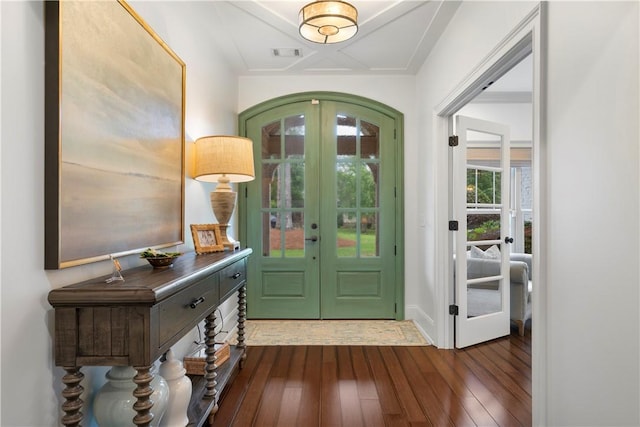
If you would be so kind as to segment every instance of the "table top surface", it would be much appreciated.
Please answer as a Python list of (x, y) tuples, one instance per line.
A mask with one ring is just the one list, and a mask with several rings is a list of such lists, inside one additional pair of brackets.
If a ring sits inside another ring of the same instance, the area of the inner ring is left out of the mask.
[(253, 250), (245, 249), (197, 255), (193, 252), (189, 252), (182, 255), (175, 260), (172, 267), (162, 268), (154, 268), (150, 265), (145, 265), (121, 271), (124, 281), (105, 282), (112, 276), (108, 275), (87, 280), (50, 291), (48, 297), (49, 303), (54, 307), (62, 306), (93, 305), (98, 301), (102, 304), (132, 304), (153, 305), (174, 294), (189, 284), (205, 278), (213, 273), (250, 255)]

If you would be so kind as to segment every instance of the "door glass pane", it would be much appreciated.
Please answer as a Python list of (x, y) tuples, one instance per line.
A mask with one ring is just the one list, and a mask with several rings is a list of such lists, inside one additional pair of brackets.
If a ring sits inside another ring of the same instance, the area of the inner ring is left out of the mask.
[(269, 224), (265, 228), (268, 232), (268, 238), (264, 239), (266, 245), (263, 251), (263, 256), (285, 258), (300, 257), (304, 256), (304, 243), (303, 212), (288, 212), (284, 213), (276, 211), (264, 214), (263, 224)]
[(469, 244), (467, 254), (467, 312), (469, 318), (481, 316), (502, 311), (503, 302), (501, 288), (503, 281), (501, 278), (501, 255), (502, 245), (498, 244), (492, 245), (479, 245)]
[(467, 216), (467, 241), (471, 243), (481, 241), (496, 241), (500, 242), (501, 238), (501, 232), (500, 223), (501, 217), (500, 213), (475, 212), (474, 210), (469, 210)]
[(361, 151), (360, 149), (361, 158), (370, 159), (379, 159), (379, 128), (380, 127), (362, 120), (361, 125)]
[(338, 208), (355, 208), (357, 205), (357, 178), (356, 163), (352, 161), (341, 161), (337, 163), (336, 170), (336, 175), (337, 191), (336, 200)]
[(338, 213), (337, 224), (337, 253), (338, 257), (357, 257), (357, 223), (358, 217), (356, 211), (341, 211)]
[(263, 181), (265, 184), (265, 190), (264, 194), (268, 197), (263, 198), (263, 208), (269, 209), (278, 208), (304, 208), (304, 182), (305, 166), (303, 162), (289, 163), (284, 163), (263, 165)]
[(290, 211), (286, 212), (274, 212), (269, 215), (269, 246), (268, 251), (264, 251), (271, 257), (287, 258), (304, 257), (304, 243), (303, 212), (297, 212)]
[(379, 256), (379, 229), (378, 225), (379, 199), (379, 172), (380, 168), (379, 151), (380, 146), (379, 135), (379, 127), (355, 117), (338, 114), (336, 118), (337, 127), (336, 131), (337, 137), (336, 180), (337, 185), (336, 204), (338, 211), (338, 232), (337, 251), (338, 257), (364, 257)]
[(467, 203), (474, 205), (473, 207), (480, 207), (490, 205), (497, 205), (501, 204), (501, 172), (491, 168), (480, 166), (473, 167), (469, 166), (467, 170)]
[(280, 158), (281, 150), (280, 146), (281, 146), (280, 142), (281, 129), (280, 122), (279, 120), (266, 125), (262, 129), (262, 139), (261, 150), (263, 159), (271, 159)]
[(338, 214), (337, 247), (337, 253), (338, 257), (374, 257), (379, 256), (378, 229), (378, 215), (376, 211), (358, 213), (355, 211), (343, 211)]
[[(305, 174), (304, 149), (305, 135), (305, 115), (297, 115), (285, 118), (280, 121), (262, 127), (262, 205), (262, 228), (263, 256), (284, 258), (304, 256), (304, 222)], [(285, 128), (284, 135), (279, 131)]]
[(502, 159), (502, 142), (500, 136), (491, 134), (474, 131), (467, 131), (468, 144), (467, 153), (467, 202), (477, 208), (482, 207), (496, 207), (502, 203), (501, 186), (501, 178), (503, 170)]
[(377, 211), (372, 211), (370, 212), (365, 212), (362, 214), (360, 223), (361, 229), (359, 247), (360, 257), (374, 257), (379, 256), (378, 233), (378, 218)]
[(337, 134), (337, 151), (338, 159), (346, 159), (355, 157), (357, 152), (357, 143), (356, 139), (357, 133), (356, 118), (338, 114), (337, 119), (336, 136)]
[(304, 208), (304, 203), (305, 191), (304, 187), (305, 177), (305, 165), (302, 161), (288, 164), (288, 177), (289, 187), (285, 193), (285, 196), (290, 199), (290, 207), (295, 208)]
[(263, 186), (263, 196), (262, 207), (268, 209), (274, 208), (278, 207), (278, 203), (280, 194), (281, 182), (280, 163), (271, 163), (269, 164), (264, 164), (262, 168), (263, 180), (262, 178)]
[(361, 163), (360, 198), (360, 206), (369, 208), (378, 207), (378, 179), (379, 163)]
[(275, 212), (269, 212), (263, 213), (263, 218), (262, 222), (263, 226), (263, 230), (270, 230), (263, 234), (263, 256), (272, 257), (281, 257), (282, 253), (281, 249), (282, 245), (281, 241), (283, 237), (279, 230), (281, 229), (280, 225), (281, 219), (278, 212), (274, 211)]
[(285, 158), (289, 159), (294, 158), (300, 159), (304, 157), (304, 146), (305, 128), (304, 115), (299, 115), (286, 118), (285, 121)]

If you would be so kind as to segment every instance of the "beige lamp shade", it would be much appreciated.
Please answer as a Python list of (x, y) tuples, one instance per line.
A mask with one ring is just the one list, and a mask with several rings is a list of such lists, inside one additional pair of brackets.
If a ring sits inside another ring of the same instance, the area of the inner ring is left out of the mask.
[(313, 42), (325, 44), (338, 43), (349, 39), (355, 35), (358, 31), (357, 18), (357, 9), (349, 3), (343, 1), (319, 0), (304, 6), (299, 13), (299, 31), (302, 37)]
[(210, 193), (211, 206), (214, 214), (220, 225), (221, 235), (221, 243), (225, 249), (235, 250), (240, 244), (227, 236), (227, 228), (235, 207), (236, 197), (236, 192), (232, 191), (229, 182), (245, 182), (253, 180), (255, 176), (253, 156), (253, 142), (247, 138), (236, 136), (208, 136), (197, 139), (195, 143), (195, 180), (218, 183), (215, 190)]
[(208, 136), (197, 139), (195, 143), (195, 179), (200, 181), (211, 182), (217, 182), (224, 177), (230, 182), (245, 182), (253, 180), (255, 176), (253, 156), (253, 144), (251, 140), (247, 138), (236, 136)]

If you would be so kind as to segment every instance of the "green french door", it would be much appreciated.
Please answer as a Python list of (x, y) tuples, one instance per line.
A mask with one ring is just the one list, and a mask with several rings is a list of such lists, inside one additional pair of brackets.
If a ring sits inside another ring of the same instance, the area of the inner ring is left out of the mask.
[(248, 318), (298, 318), (302, 319), (395, 318), (398, 294), (397, 265), (397, 210), (396, 119), (368, 107), (347, 102), (320, 99), (299, 101), (273, 107), (241, 120), (245, 133), (254, 143), (256, 179), (246, 185), (241, 221), (242, 238), (254, 251), (249, 264), (250, 285), (247, 291)]

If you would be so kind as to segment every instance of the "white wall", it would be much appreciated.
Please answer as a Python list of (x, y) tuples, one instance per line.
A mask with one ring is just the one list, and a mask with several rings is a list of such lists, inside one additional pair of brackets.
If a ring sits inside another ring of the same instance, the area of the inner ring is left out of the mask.
[(434, 141), (436, 107), (463, 82), (470, 73), (537, 3), (520, 1), (516, 2), (471, 2), (462, 4), (445, 32), (427, 59), (417, 76), (417, 112), (418, 134), (425, 135), (419, 148), (419, 157), (424, 165), (415, 179), (426, 184), (424, 192), (419, 195), (418, 216), (423, 219), (420, 228), (411, 230), (407, 227), (407, 234), (420, 235), (420, 244), (416, 249), (422, 261), (414, 272), (407, 273), (418, 277), (417, 282), (424, 283), (413, 297), (420, 309), (416, 314), (416, 319), (438, 346), (443, 346), (450, 331), (446, 324), (438, 321), (444, 308), (436, 304), (448, 283), (448, 272), (442, 268), (443, 259), (449, 256), (445, 251), (443, 236), (447, 236), (448, 208), (448, 147), (446, 141)]
[(533, 116), (531, 103), (470, 103), (459, 110), (458, 114), (478, 118), (485, 120), (492, 121), (509, 125), (510, 131), (510, 140), (513, 142), (526, 142), (530, 143), (532, 140), (532, 124)]
[[(0, 283), (1, 289), (1, 328), (2, 415), (0, 426), (58, 426), (62, 369), (53, 366), (52, 332), (53, 321), (47, 295), (50, 290), (73, 282), (111, 273), (111, 268), (108, 262), (55, 271), (43, 271), (44, 149), (44, 40), (43, 2), (0, 2), (2, 71), (1, 78), (1, 189), (0, 202), (2, 207)], [(196, 25), (188, 31), (167, 23), (168, 19), (180, 21), (181, 7), (203, 7), (203, 21), (207, 16), (206, 3), (193, 4), (133, 2), (133, 6), (187, 64), (187, 96), (186, 121), (188, 170), (194, 138), (211, 133), (231, 133), (236, 131), (237, 79), (220, 58), (215, 46), (199, 47), (194, 43), (199, 28), (206, 29), (207, 25)], [(179, 250), (187, 250), (192, 245), (188, 223), (215, 222), (208, 201), (210, 186), (191, 180), (187, 172), (185, 218), (187, 243)], [(85, 368), (87, 390), (103, 382), (103, 368)], [(123, 260), (124, 266), (136, 265), (142, 261), (133, 256)], [(225, 313), (233, 308), (227, 306)]]
[(639, 6), (639, 2), (582, 2), (578, 3), (550, 2), (548, 10), (547, 123), (548, 211), (548, 253), (546, 259), (548, 286), (548, 348), (548, 425), (640, 425), (639, 318), (639, 150)]
[[(549, 2), (548, 9), (546, 88), (542, 109), (547, 131), (541, 142), (545, 148), (546, 185), (542, 190), (546, 208), (542, 213), (547, 225), (541, 237), (547, 250), (539, 261), (546, 274), (546, 329), (536, 331), (536, 318), (533, 322), (534, 343), (548, 371), (534, 371), (534, 384), (538, 375), (545, 375), (539, 404), (547, 410), (538, 422), (550, 426), (607, 426), (640, 424), (640, 357), (639, 278), (639, 118), (639, 2)], [(433, 111), (525, 16), (533, 5), (520, 2), (471, 2), (462, 4), (447, 31), (418, 74), (418, 111), (421, 134), (434, 135)], [(446, 281), (446, 274), (435, 262), (441, 241), (434, 238), (446, 223), (446, 212), (441, 207), (448, 196), (441, 190), (447, 188), (447, 148), (440, 142), (429, 140), (423, 150), (427, 176), (426, 202), (423, 207), (427, 219), (424, 238), (427, 263), (422, 272), (427, 284), (421, 291), (420, 302), (427, 315), (437, 317), (438, 312), (432, 303)], [(446, 332), (440, 324), (430, 330), (440, 342)]]
[(390, 106), (405, 114), (405, 121), (410, 120), (415, 108), (415, 76), (398, 75), (394, 76), (362, 76), (340, 75), (331, 76), (314, 74), (303, 76), (279, 76), (275, 77), (263, 76), (241, 76), (239, 82), (238, 111), (243, 111), (255, 105), (267, 100), (285, 95), (311, 91), (326, 91), (347, 93), (367, 97)]

